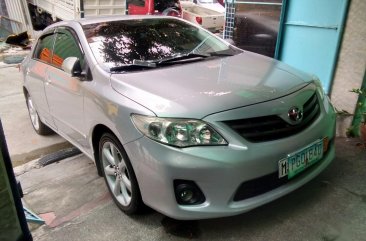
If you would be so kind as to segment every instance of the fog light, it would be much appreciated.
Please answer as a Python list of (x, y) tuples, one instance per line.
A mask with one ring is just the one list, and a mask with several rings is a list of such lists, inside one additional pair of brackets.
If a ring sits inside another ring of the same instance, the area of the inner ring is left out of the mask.
[[(194, 198), (194, 194), (193, 191), (188, 188), (183, 188), (183, 190), (182, 190), (177, 194), (179, 194), (179, 198), (184, 202), (189, 202)], [(178, 188), (182, 189), (179, 185)]]
[(178, 204), (185, 205), (191, 205), (200, 204), (204, 202), (205, 198), (202, 192), (199, 188), (193, 181), (181, 180), (174, 180), (174, 186), (176, 199), (178, 203)]

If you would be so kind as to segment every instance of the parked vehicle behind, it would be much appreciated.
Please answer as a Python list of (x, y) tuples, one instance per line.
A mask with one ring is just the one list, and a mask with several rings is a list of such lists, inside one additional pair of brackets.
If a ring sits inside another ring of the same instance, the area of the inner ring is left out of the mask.
[[(185, 7), (183, 11), (179, 0), (127, 0), (118, 1), (118, 5), (113, 2), (115, 1), (105, 2), (90, 0), (77, 0), (55, 1), (50, 2), (49, 0), (27, 0), (29, 10), (34, 30), (39, 31), (56, 22), (64, 20), (72, 20), (87, 17), (113, 15), (159, 15), (181, 17), (212, 31), (215, 31), (223, 29), (224, 21), (224, 11), (215, 11), (187, 1), (182, 1)], [(217, 9), (216, 2), (215, 4), (209, 4), (215, 7), (213, 8)], [(201, 1), (205, 6), (209, 2)], [(217, 4), (222, 8), (223, 8), (218, 2)]]
[(221, 1), (221, 3), (217, 0), (186, 0), (184, 1), (189, 1), (194, 3), (200, 6), (216, 11), (216, 12), (225, 13), (225, 8), (223, 3)]
[(127, 0), (128, 6), (128, 14), (131, 15), (158, 15), (171, 16), (180, 17), (182, 13), (179, 0), (129, 0), (128, 2)]
[(23, 88), (32, 124), (36, 132), (43, 135), (54, 131), (68, 140), (95, 162), (99, 175), (103, 176), (117, 206), (127, 214), (139, 212), (144, 204), (170, 217), (178, 219), (198, 219), (228, 216), (242, 213), (272, 201), (297, 189), (315, 177), (327, 167), (334, 157), (335, 112), (318, 79), (273, 59), (236, 48), (202, 28), (179, 18), (156, 16), (116, 16), (60, 22), (46, 28), (21, 66), (24, 78)]
[(223, 29), (225, 22), (225, 17), (224, 13), (215, 11), (205, 7), (205, 6), (198, 5), (188, 1), (183, 1), (181, 2), (182, 10), (182, 18), (193, 23), (200, 25), (200, 26), (213, 32), (215, 32)]
[(28, 9), (30, 13), (33, 27), (35, 31), (42, 30), (53, 23), (64, 20), (70, 20), (82, 18), (86, 17), (108, 15), (126, 15), (126, 0), (112, 1), (79, 0), (65, 0), (61, 1), (39, 0), (27, 0)]

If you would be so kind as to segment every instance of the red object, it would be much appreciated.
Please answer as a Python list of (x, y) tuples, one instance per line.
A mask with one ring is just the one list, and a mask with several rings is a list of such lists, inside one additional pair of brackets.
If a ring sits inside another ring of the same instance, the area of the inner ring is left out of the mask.
[(138, 6), (133, 4), (129, 4), (128, 7), (128, 11), (129, 15), (150, 15), (154, 14), (154, 0), (146, 0), (144, 6)]
[(223, 6), (225, 6), (224, 0), (218, 0), (219, 3)]
[(138, 6), (133, 4), (129, 4), (128, 7), (128, 14), (131, 15), (164, 15), (180, 17), (181, 15), (181, 10), (182, 12), (180, 5), (178, 0), (179, 7), (179, 11), (160, 11), (156, 9), (155, 8), (155, 3), (159, 4), (157, 3), (160, 1), (164, 1), (162, 0), (145, 0), (145, 5), (143, 6)]
[(196, 17), (196, 22), (201, 25), (202, 25), (202, 17)]

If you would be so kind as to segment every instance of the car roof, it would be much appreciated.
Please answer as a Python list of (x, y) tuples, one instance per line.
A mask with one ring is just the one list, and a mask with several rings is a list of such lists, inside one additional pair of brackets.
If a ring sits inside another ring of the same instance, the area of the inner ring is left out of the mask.
[(55, 23), (46, 28), (48, 29), (52, 27), (67, 26), (71, 24), (72, 23), (78, 23), (82, 25), (94, 24), (97, 23), (104, 22), (108, 22), (122, 20), (126, 20), (147, 19), (164, 19), (178, 19), (175, 17), (166, 16), (146, 15), (111, 15), (107, 16), (96, 16), (83, 18), (72, 20), (66, 20)]
[(82, 25), (92, 24), (100, 22), (105, 22), (122, 20), (141, 19), (163, 18), (168, 19), (174, 18), (177, 19), (174, 17), (164, 16), (150, 15), (112, 15), (108, 16), (103, 16), (89, 17), (76, 20)]

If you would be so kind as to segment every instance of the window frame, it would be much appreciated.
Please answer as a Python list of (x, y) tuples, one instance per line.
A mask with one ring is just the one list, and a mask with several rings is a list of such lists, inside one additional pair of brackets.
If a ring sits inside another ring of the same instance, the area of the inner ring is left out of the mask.
[(55, 30), (57, 29), (51, 29), (43, 34), (39, 37), (37, 43), (34, 48), (34, 50), (32, 54), (32, 58), (33, 60), (41, 62), (46, 64), (51, 65), (51, 63), (50, 62), (46, 62), (42, 60), (35, 55), (37, 55), (37, 51), (39, 46), (42, 39), (48, 36), (52, 36), (53, 40), (52, 38), (51, 56), (51, 60), (52, 60), (54, 47), (55, 43)]

